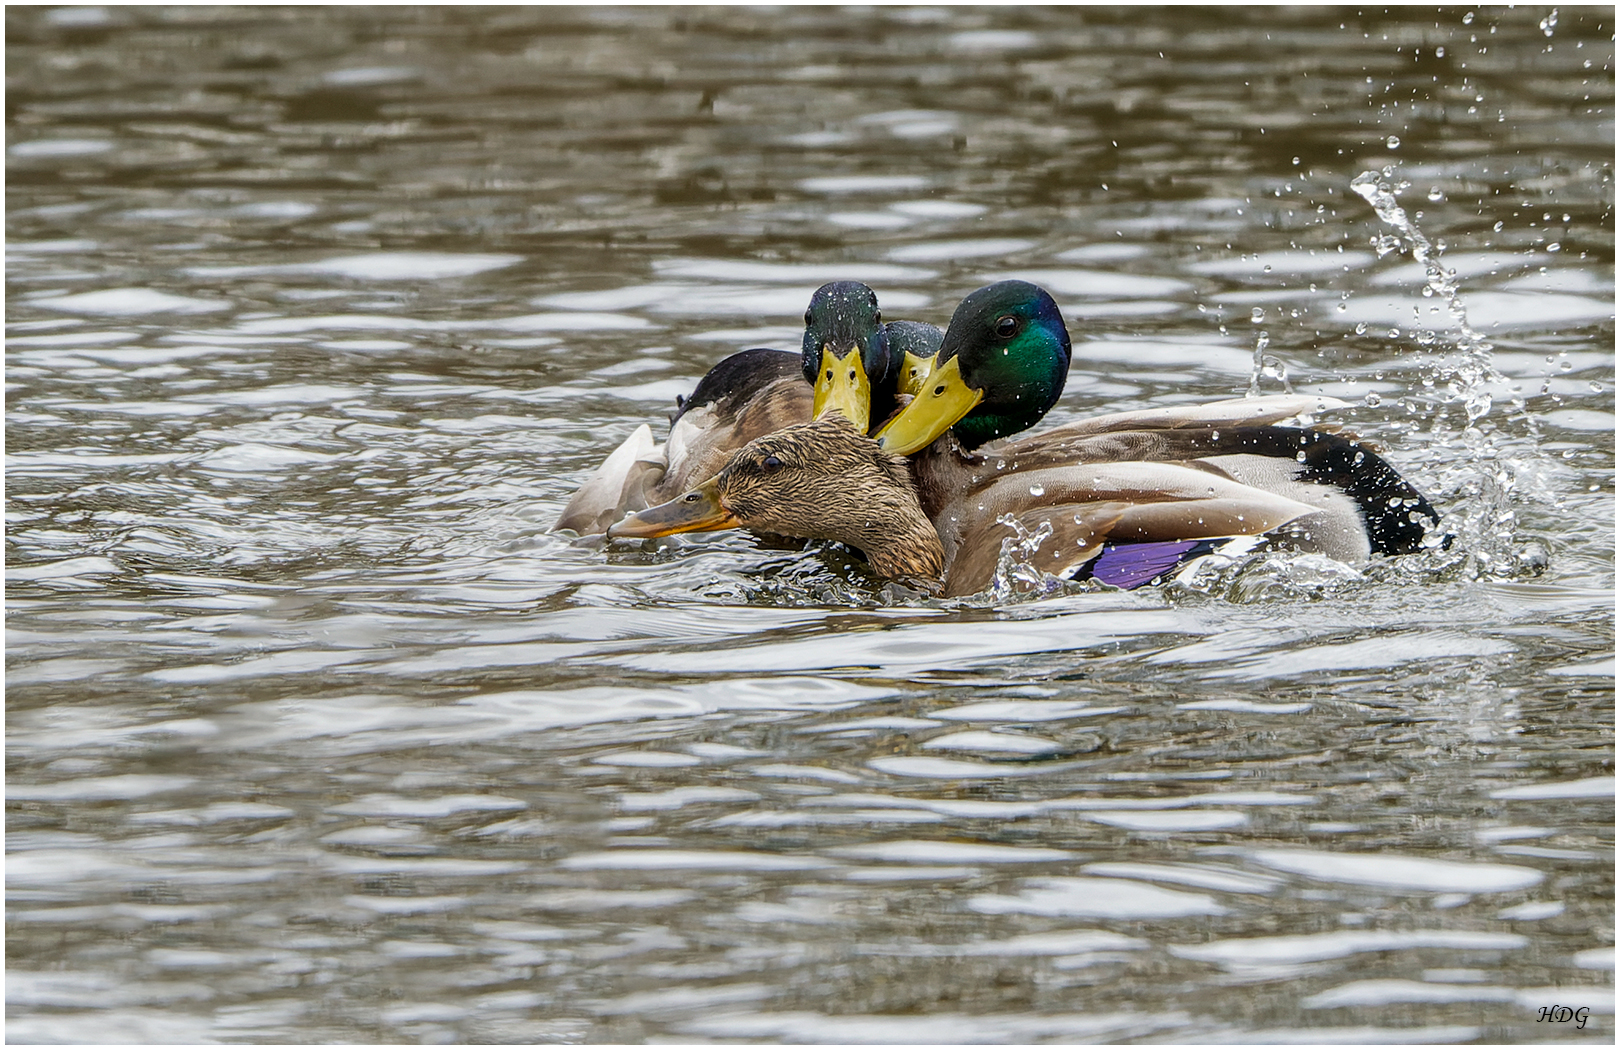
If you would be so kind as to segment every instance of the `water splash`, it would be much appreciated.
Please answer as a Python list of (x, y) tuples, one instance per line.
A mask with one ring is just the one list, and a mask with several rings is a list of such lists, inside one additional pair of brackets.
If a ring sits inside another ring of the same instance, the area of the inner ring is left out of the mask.
[[(1441, 249), (1431, 243), (1398, 202), (1398, 194), (1411, 183), (1397, 179), (1395, 164), (1357, 175), (1350, 185), (1395, 232), (1375, 234), (1371, 243), (1380, 257), (1405, 250), (1425, 269), (1424, 297), (1440, 299), (1455, 330), (1454, 353), (1429, 358), (1419, 377), (1419, 389), (1400, 399), (1409, 412), (1419, 416), (1428, 403), (1432, 456), (1445, 464), (1441, 474), (1441, 490), (1456, 501), (1456, 509), (1446, 514), (1429, 554), (1438, 572), (1460, 567), (1468, 575), (1507, 576), (1539, 571), (1538, 558), (1513, 542), (1518, 519), (1512, 505), (1516, 492), (1549, 504), (1558, 502), (1552, 482), (1556, 467), (1539, 451), (1539, 431), (1521, 395), (1515, 393), (1509, 405), (1515, 417), (1524, 421), (1531, 444), (1524, 455), (1509, 455), (1495, 446), (1480, 425), (1494, 407), (1490, 385), (1510, 383), (1491, 362), (1492, 346), (1469, 322), (1455, 271), (1441, 264)], [(1409, 334), (1430, 356), (1443, 351), (1447, 341), (1441, 334), (1419, 328)], [(1460, 405), (1467, 420), (1459, 433), (1448, 426), (1447, 417), (1451, 405)], [(1437, 540), (1446, 535), (1457, 541), (1443, 547)]]
[(1289, 380), (1286, 366), (1279, 358), (1265, 353), (1270, 341), (1269, 334), (1263, 330), (1257, 334), (1250, 380), (1245, 396), (1252, 398), (1261, 396), (1261, 382), (1263, 378), (1279, 380), (1285, 394), (1294, 394)]
[(997, 523), (1011, 528), (1014, 534), (1002, 540), (997, 566), (990, 588), (995, 600), (999, 603), (1012, 598), (1021, 592), (1044, 594), (1060, 588), (1063, 582), (1030, 563), (1042, 544), (1053, 535), (1054, 530), (1050, 521), (1043, 521), (1032, 531), (1010, 513), (997, 517)]
[[(1470, 428), (1490, 411), (1493, 402), (1487, 384), (1506, 381), (1490, 360), (1492, 345), (1470, 325), (1458, 285), (1457, 272), (1442, 265), (1439, 252), (1399, 204), (1398, 193), (1411, 185), (1395, 178), (1396, 165), (1388, 165), (1378, 172), (1366, 171), (1351, 181), (1351, 188), (1370, 203), (1380, 219), (1396, 231), (1395, 235), (1379, 234), (1371, 242), (1380, 257), (1405, 249), (1425, 269), (1424, 297), (1440, 297), (1458, 334), (1456, 358), (1437, 361), (1429, 377), (1449, 395), (1441, 404), (1462, 402)], [(1522, 401), (1513, 407), (1522, 410)]]

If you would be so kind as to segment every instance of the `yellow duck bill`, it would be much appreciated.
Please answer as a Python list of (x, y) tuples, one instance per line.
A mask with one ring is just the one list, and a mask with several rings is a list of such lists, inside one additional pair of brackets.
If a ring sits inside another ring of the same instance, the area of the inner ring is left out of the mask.
[(724, 530), (741, 527), (741, 522), (724, 506), (714, 478), (696, 488), (668, 502), (632, 514), (607, 529), (609, 538), (655, 538), (684, 532)]
[(822, 347), (820, 370), (813, 386), (812, 417), (819, 418), (830, 411), (838, 411), (862, 433), (866, 433), (870, 425), (871, 388), (858, 345), (848, 348), (841, 359), (830, 344)]
[(934, 368), (921, 382), (919, 391), (908, 405), (891, 420), (876, 436), (877, 443), (887, 452), (897, 455), (909, 455), (925, 448), (971, 411), (983, 398), (985, 392), (968, 387), (961, 376), (959, 358), (953, 357), (942, 366)]

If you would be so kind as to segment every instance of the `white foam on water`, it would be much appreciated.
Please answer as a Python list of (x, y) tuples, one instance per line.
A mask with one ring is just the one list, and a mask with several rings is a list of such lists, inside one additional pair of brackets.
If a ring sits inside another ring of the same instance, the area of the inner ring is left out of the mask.
[(1358, 854), (1303, 850), (1255, 850), (1250, 855), (1258, 862), (1269, 867), (1327, 881), (1423, 892), (1446, 893), (1450, 892), (1473, 893), (1509, 892), (1539, 884), (1545, 878), (1542, 872), (1523, 866), (1436, 860), (1391, 854)]
[(30, 300), (28, 305), (74, 313), (116, 316), (134, 316), (157, 313), (184, 313), (189, 314), (213, 312), (229, 308), (230, 303), (185, 297), (144, 288), (126, 287), (40, 298)]
[(1024, 879), (1024, 889), (1016, 895), (983, 894), (972, 898), (966, 903), (970, 910), (986, 914), (1019, 914), (1102, 917), (1120, 921), (1225, 914), (1228, 910), (1207, 895), (1168, 890), (1126, 879), (1067, 877)]

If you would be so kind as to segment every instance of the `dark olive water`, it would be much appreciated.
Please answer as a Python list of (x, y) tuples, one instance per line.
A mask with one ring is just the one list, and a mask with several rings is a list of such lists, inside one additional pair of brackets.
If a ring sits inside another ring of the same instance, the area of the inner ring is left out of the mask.
[[(13, 1042), (473, 1042), (1613, 1041), (1614, 273), (1612, 8), (1354, 9), (8, 9), (7, 1037)], [(1292, 388), (1356, 402), (1338, 421), (1374, 442), (1444, 510), (1453, 547), (1363, 567), (1273, 554), (1129, 594), (1068, 589), (943, 603), (884, 585), (837, 548), (770, 548), (741, 533), (603, 546), (546, 531), (574, 487), (638, 424), (659, 421), (715, 360), (747, 345), (794, 347), (810, 290), (835, 277), (868, 280), (890, 315), (943, 323), (966, 291), (1014, 273), (1053, 290), (1075, 335), (1075, 367), (1054, 418)], [(1384, 167), (1408, 228), (1382, 220), (1351, 182)], [(1430, 286), (1412, 251), (1422, 237), (1456, 278)], [(1585, 1027), (1537, 1018), (1556, 1004), (1588, 1009)]]

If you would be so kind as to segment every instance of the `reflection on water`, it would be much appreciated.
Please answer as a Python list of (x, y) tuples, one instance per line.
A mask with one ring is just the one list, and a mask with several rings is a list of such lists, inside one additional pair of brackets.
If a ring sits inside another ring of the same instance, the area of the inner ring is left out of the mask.
[[(1309, 9), (158, 9), (81, 7), (8, 10), (8, 1024), (11, 1041), (1406, 1041), (1612, 1040), (1613, 22), (1602, 9), (1373, 14)], [(871, 282), (890, 314), (942, 323), (967, 290), (1009, 275), (1049, 287), (1071, 323), (1075, 366), (1054, 417), (1230, 397), (1248, 387), (1259, 343), (1295, 388), (1357, 403), (1338, 423), (1373, 441), (1444, 511), (1453, 548), (1357, 568), (1310, 557), (1250, 556), (1159, 589), (940, 602), (876, 582), (848, 552), (716, 533), (627, 546), (545, 532), (575, 486), (638, 425), (659, 420), (720, 355), (754, 344), (794, 348), (809, 292), (829, 278)], [(1441, 254), (1498, 374), (1456, 377), (1459, 338), (1445, 298), (1350, 182), (1393, 163), (1403, 212)], [(1585, 1030), (1536, 1020), (1551, 1004), (1591, 1010)]]

